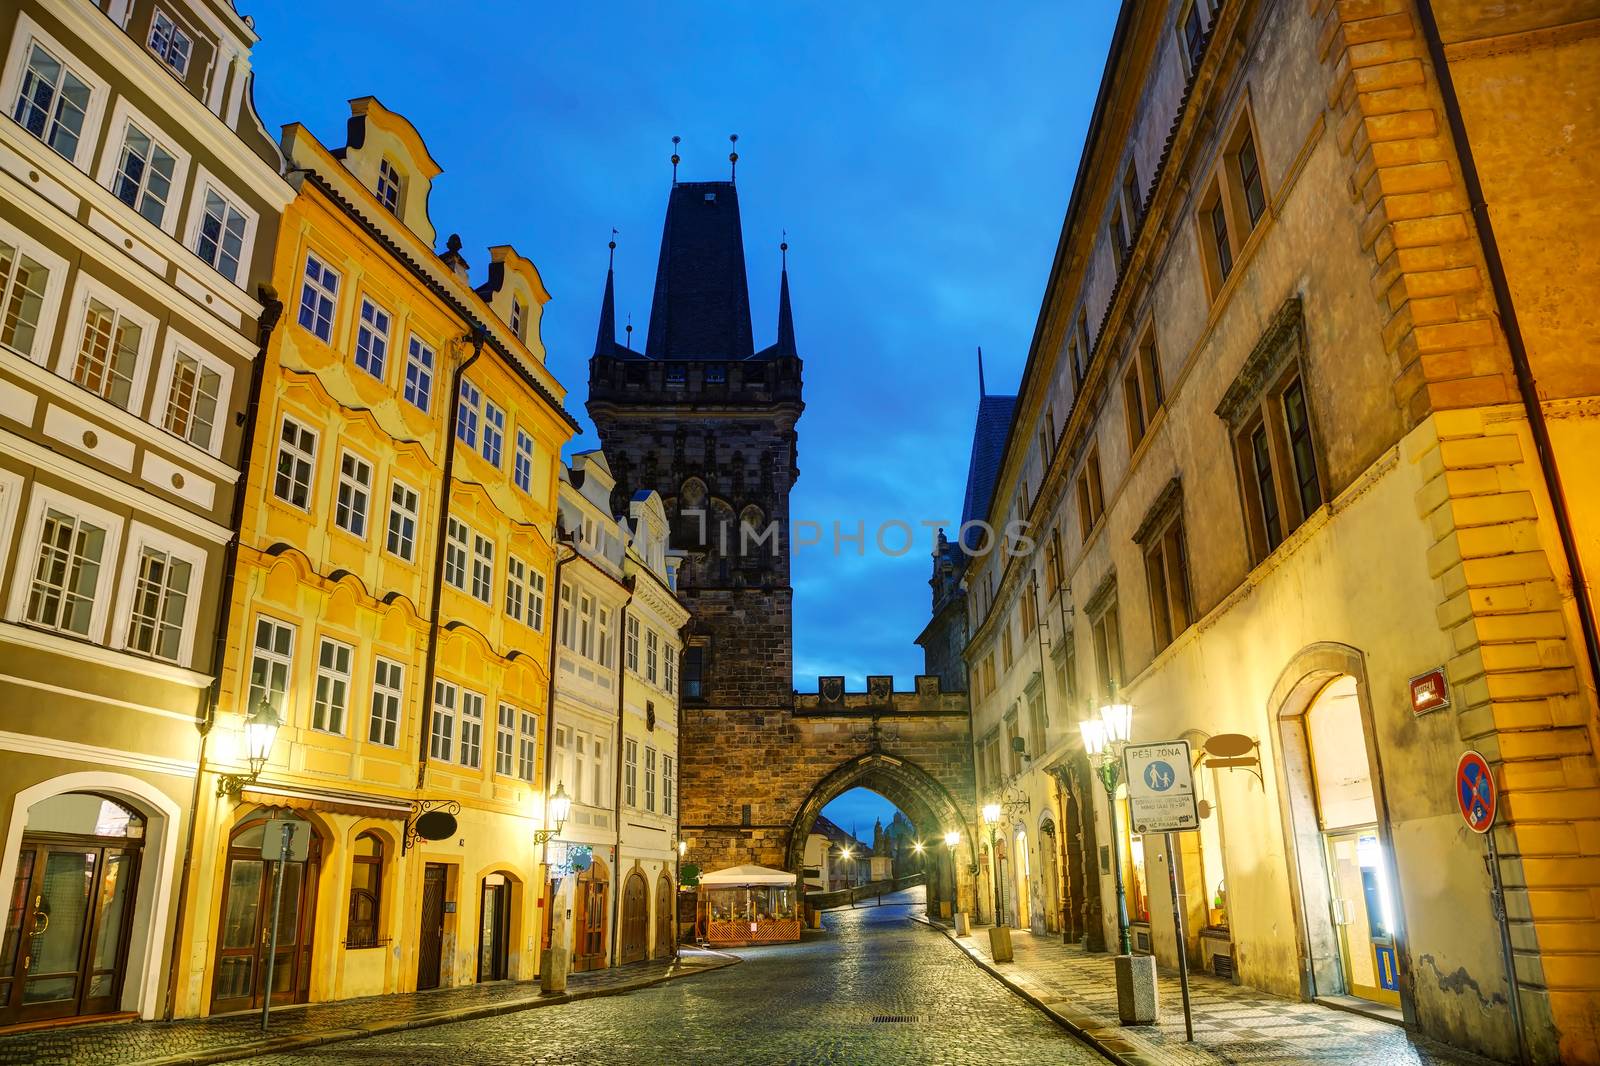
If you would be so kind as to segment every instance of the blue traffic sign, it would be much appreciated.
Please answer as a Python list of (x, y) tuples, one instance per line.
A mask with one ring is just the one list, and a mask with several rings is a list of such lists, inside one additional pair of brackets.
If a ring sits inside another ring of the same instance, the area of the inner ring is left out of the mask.
[(1165, 761), (1158, 760), (1148, 763), (1144, 772), (1145, 783), (1155, 792), (1166, 792), (1172, 787), (1176, 780), (1176, 775), (1171, 765)]

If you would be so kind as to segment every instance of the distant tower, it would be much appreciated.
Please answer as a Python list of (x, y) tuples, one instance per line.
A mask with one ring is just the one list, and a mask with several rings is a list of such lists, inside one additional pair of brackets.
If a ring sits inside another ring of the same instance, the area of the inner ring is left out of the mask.
[[(636, 490), (658, 490), (672, 521), (671, 547), (689, 552), (678, 586), (692, 614), (681, 673), (685, 708), (787, 709), (793, 705), (792, 594), (790, 583), (789, 493), (798, 475), (796, 425), (802, 411), (802, 364), (798, 355), (785, 266), (779, 287), (775, 343), (759, 352), (754, 348), (738, 198), (733, 182), (674, 182), (670, 191), (644, 351), (631, 350), (615, 342), (613, 273), (608, 268), (595, 353), (591, 360), (588, 408), (616, 477), (614, 508), (620, 512)], [(691, 821), (690, 767), (685, 764), (685, 823)], [(680, 746), (717, 741), (683, 734)], [(757, 544), (743, 527), (757, 535), (774, 534)]]

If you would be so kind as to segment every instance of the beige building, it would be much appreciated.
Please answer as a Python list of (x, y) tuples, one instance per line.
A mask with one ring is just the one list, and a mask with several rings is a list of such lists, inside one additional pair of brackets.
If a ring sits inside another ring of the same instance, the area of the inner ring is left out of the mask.
[[(1535, 1062), (1599, 1062), (1600, 784), (1596, 771), (1595, 604), (1582, 574), (1600, 567), (1592, 462), (1600, 435), (1592, 314), (1598, 273), (1583, 243), (1597, 232), (1594, 100), (1600, 96), (1600, 42), (1578, 4), (1481, 5), (1461, 0), (1270, 4), (1211, 0), (1141, 0), (1123, 5), (986, 517), (1001, 534), (965, 569), (979, 802), (1001, 807), (993, 849), (985, 838), (980, 910), (1097, 947), (1118, 942), (1112, 868), (1122, 868), (1133, 949), (1177, 961), (1163, 839), (1130, 833), (1123, 799), (1112, 838), (1106, 794), (1085, 756), (1078, 722), (1114, 699), (1131, 704), (1133, 742), (1187, 739), (1194, 749), (1202, 824), (1176, 840), (1190, 962), (1283, 996), (1333, 1000), (1453, 1045), (1505, 1059), (1517, 1056), (1517, 1016)], [(1509, 981), (1485, 844), (1457, 809), (1457, 761), (1471, 748), (1487, 757), (1500, 795), (1495, 844), (1516, 981)]]
[(278, 307), (265, 293), (280, 213), (290, 196), (279, 153), (252, 110), (249, 55), (257, 36), (229, 3), (208, 0), (24, 2), (0, 8), (0, 554), (0, 878), (13, 904), (1, 973), (0, 1026), (96, 1016), (160, 1017), (170, 1009), (169, 966), (197, 781), (199, 729), (215, 707), (218, 652), (215, 641), (248, 431), (249, 396)]

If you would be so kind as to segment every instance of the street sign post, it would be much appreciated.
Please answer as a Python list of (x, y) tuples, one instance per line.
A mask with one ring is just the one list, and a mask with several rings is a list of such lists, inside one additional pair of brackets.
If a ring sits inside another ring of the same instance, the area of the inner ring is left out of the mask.
[(1172, 833), (1199, 830), (1199, 819), (1192, 777), (1192, 761), (1188, 741), (1179, 740), (1145, 745), (1130, 745), (1124, 749), (1124, 779), (1127, 784), (1131, 828), (1141, 834), (1163, 833), (1177, 950), (1179, 974), (1187, 1040), (1193, 1042), (1192, 1015), (1188, 981), (1185, 934)]
[(1486, 835), (1496, 819), (1498, 795), (1491, 770), (1484, 756), (1473, 750), (1467, 750), (1460, 758), (1456, 772), (1456, 797), (1459, 809), (1468, 827), (1477, 833)]
[(267, 1033), (270, 1013), (273, 975), (279, 935), (279, 924), (285, 865), (290, 862), (304, 862), (309, 857), (310, 823), (294, 819), (271, 819), (265, 824), (261, 849), (261, 858), (275, 862), (271, 929), (268, 954), (265, 961), (261, 1031)]
[(1529, 1055), (1520, 1009), (1520, 995), (1504, 897), (1504, 891), (1493, 827), (1498, 813), (1498, 791), (1490, 766), (1482, 753), (1468, 749), (1459, 759), (1453, 782), (1453, 789), (1459, 810), (1467, 827), (1484, 838), (1486, 845), (1486, 864), (1490, 877), (1491, 909), (1499, 928), (1503, 963), (1506, 970), (1509, 988), (1508, 1005), (1518, 1044), (1519, 1063), (1528, 1063)]

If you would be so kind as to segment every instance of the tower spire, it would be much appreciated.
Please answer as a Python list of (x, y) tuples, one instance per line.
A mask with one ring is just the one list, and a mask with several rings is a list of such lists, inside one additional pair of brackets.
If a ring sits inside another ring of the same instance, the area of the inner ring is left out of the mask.
[(678, 147), (681, 142), (681, 137), (675, 134), (672, 138), (672, 142), (674, 146), (671, 158), (672, 170), (672, 181), (675, 186), (677, 183), (677, 169), (681, 159), (678, 151)]
[(729, 154), (730, 168), (730, 183), (736, 183), (736, 168), (738, 160), (738, 154), (736, 150), (738, 135), (735, 133), (729, 136), (730, 145), (733, 147)]
[(599, 321), (595, 351), (596, 356), (610, 354), (615, 346), (614, 295), (614, 254), (616, 246), (615, 237), (618, 231), (613, 227), (612, 238), (608, 245), (608, 266)]
[[(977, 353), (978, 372), (980, 391), (980, 400), (986, 396), (986, 392), (984, 375), (983, 356), (981, 346), (977, 346)], [(609, 290), (609, 280), (608, 282), (608, 292)]]
[(781, 264), (781, 274), (776, 353), (780, 356), (796, 356), (797, 352), (787, 274), (787, 252), (786, 229), (783, 233), (784, 239), (780, 244)]

